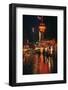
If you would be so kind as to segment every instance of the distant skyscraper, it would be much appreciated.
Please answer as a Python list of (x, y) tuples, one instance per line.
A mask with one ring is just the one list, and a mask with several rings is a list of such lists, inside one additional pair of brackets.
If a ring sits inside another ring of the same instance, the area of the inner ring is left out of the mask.
[(42, 23), (44, 22), (40, 23), (39, 28), (39, 41), (43, 40), (44, 38), (44, 33), (46, 29), (46, 27), (44, 23)]

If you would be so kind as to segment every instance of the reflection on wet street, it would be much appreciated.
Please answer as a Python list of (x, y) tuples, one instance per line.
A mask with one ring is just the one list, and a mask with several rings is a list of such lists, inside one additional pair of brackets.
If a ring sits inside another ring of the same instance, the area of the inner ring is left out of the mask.
[(48, 42), (45, 42), (46, 45), (45, 46), (44, 48), (44, 44), (42, 47), (42, 45), (33, 47), (28, 46), (30, 45), (25, 45), (24, 47), (23, 54), (24, 52), (23, 57), (24, 57), (23, 64), (23, 73), (24, 75), (31, 74), (44, 74), (53, 73), (57, 73), (57, 49), (56, 44), (52, 45), (47, 44), (49, 45), (46, 44)]

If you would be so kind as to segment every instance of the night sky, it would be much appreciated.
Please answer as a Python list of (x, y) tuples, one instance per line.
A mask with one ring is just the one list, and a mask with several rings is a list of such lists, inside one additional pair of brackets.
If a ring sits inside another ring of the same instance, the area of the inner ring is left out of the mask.
[[(32, 27), (36, 28), (35, 29), (35, 36), (37, 40), (38, 38), (38, 26), (41, 21), (36, 17), (38, 16), (30, 15), (23, 15), (23, 39), (26, 40), (28, 39), (31, 43), (33, 40), (33, 38)], [(44, 34), (45, 36), (44, 35), (45, 39), (50, 40), (48, 39), (53, 39), (53, 38), (57, 40), (57, 17), (55, 16), (43, 16), (43, 21), (45, 24), (47, 28), (46, 31), (46, 33)]]

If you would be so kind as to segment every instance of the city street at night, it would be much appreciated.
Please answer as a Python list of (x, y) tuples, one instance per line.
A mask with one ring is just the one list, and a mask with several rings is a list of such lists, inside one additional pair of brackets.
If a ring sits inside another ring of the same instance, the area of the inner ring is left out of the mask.
[(23, 51), (22, 49), (23, 53), (23, 75), (38, 74), (44, 74), (57, 73), (57, 17), (49, 16), (37, 16), (27, 15), (23, 15), (23, 33), (24, 31), (23, 38)]

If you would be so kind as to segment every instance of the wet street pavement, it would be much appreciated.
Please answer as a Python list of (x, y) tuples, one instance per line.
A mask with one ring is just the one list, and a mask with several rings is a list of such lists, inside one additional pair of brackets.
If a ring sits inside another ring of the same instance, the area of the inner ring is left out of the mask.
[[(37, 51), (33, 53), (33, 51), (30, 52), (30, 51), (27, 52), (24, 57), (23, 66), (23, 73), (24, 75), (31, 74), (44, 74), (53, 73), (57, 73), (57, 60), (55, 56), (56, 55), (47, 55), (44, 53), (42, 53), (43, 50), (39, 52), (38, 49)], [(41, 52), (41, 53), (40, 54), (40, 52)]]

